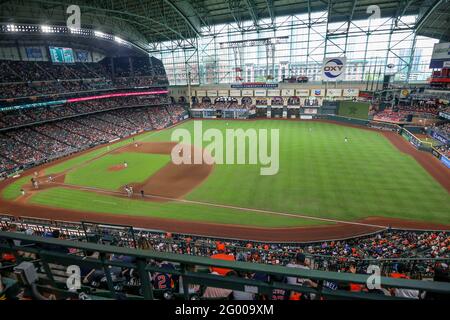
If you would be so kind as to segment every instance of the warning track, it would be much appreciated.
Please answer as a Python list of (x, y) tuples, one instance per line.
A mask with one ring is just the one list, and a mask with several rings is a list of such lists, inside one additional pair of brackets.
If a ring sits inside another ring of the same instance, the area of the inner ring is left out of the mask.
[[(332, 225), (284, 228), (266, 228), (184, 221), (180, 220), (110, 214), (105, 214), (53, 208), (30, 204), (25, 201), (12, 202), (0, 199), (0, 203), (3, 213), (21, 216), (31, 216), (49, 219), (72, 221), (86, 220), (107, 223), (132, 225), (138, 227), (182, 233), (188, 233), (200, 235), (264, 241), (314, 241), (346, 238), (378, 231), (390, 227), (408, 229), (437, 230), (450, 230), (450, 226), (407, 220), (376, 217), (371, 217), (356, 221), (345, 221), (251, 208), (244, 208), (226, 205), (186, 200), (181, 197), (204, 180), (214, 167), (209, 168), (202, 168), (199, 172), (192, 168), (180, 174), (184, 175), (188, 174), (185, 181), (174, 189), (178, 174), (173, 174), (172, 168), (158, 177), (156, 181), (151, 178), (139, 187), (144, 188), (146, 194), (145, 200), (152, 201), (174, 201), (214, 207), (220, 207), (251, 212), (293, 217), (332, 223)], [(396, 133), (390, 132), (381, 132), (385, 137), (401, 151), (411, 155), (442, 185), (450, 192), (450, 171), (446, 168), (430, 154), (418, 151)], [(118, 192), (64, 184), (63, 174), (55, 177), (53, 182), (44, 187), (52, 187), (56, 186), (113, 195), (120, 197), (125, 197), (124, 193)], [(172, 148), (169, 144), (161, 145), (142, 143), (141, 151), (146, 152), (167, 154), (168, 150)], [(129, 148), (136, 152), (136, 147), (131, 144), (110, 152), (127, 152)], [(27, 171), (23, 175), (32, 174), (35, 170), (40, 172), (47, 167), (56, 163), (55, 162)], [(0, 190), (15, 181), (7, 180), (0, 183)], [(161, 188), (145, 188), (146, 183), (157, 185), (158, 180)], [(76, 154), (57, 161), (61, 162), (80, 155)], [(187, 181), (191, 179), (196, 180), (188, 187)], [(190, 172), (201, 177), (189, 177)], [(340, 125), (344, 124), (331, 121), (325, 121)], [(354, 126), (361, 129), (365, 128)]]

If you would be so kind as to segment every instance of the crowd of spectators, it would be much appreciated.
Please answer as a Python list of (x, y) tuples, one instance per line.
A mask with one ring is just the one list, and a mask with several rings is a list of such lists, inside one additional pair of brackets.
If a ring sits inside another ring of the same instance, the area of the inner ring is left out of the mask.
[(374, 116), (374, 119), (378, 121), (397, 122), (406, 122), (407, 116), (411, 115), (412, 116), (420, 118), (425, 117), (427, 118), (432, 117), (436, 117), (439, 113), (448, 107), (439, 100), (415, 100), (411, 102), (399, 102), (393, 107), (387, 107), (381, 111), (378, 103), (373, 103), (370, 108), (369, 114)]
[(168, 97), (141, 96), (130, 96), (128, 97), (119, 97), (106, 99), (102, 99), (56, 105), (51, 106), (1, 112), (0, 123), (0, 129), (8, 128), (45, 121), (52, 120), (89, 113), (119, 108), (125, 106), (143, 106), (158, 105), (167, 103)]
[(373, 119), (377, 121), (383, 121), (388, 122), (399, 123), (406, 122), (407, 118), (407, 117), (410, 113), (406, 111), (395, 111), (391, 109), (386, 109), (380, 112), (379, 112), (374, 115)]
[(272, 97), (271, 105), (276, 106), (282, 106), (284, 105), (284, 101), (282, 97), (274, 97), (273, 99)]
[[(425, 232), (388, 229), (379, 233), (345, 240), (327, 241), (315, 243), (281, 244), (261, 243), (250, 241), (228, 240), (144, 230), (134, 230), (133, 238), (130, 231), (102, 226), (102, 230), (86, 229), (72, 225), (68, 227), (58, 227), (53, 224), (40, 225), (1, 222), (2, 230), (81, 241), (85, 241), (86, 237), (83, 232), (90, 234), (98, 232), (97, 241), (117, 246), (136, 246), (140, 249), (189, 255), (198, 255), (215, 259), (277, 265), (308, 270), (321, 270), (345, 273), (366, 274), (368, 265), (380, 265), (382, 275), (395, 278), (442, 281), (449, 282), (450, 236), (449, 232)], [(297, 292), (277, 289), (270, 294), (257, 294), (197, 285), (189, 285), (189, 295), (202, 299), (263, 300), (314, 300), (319, 298), (312, 294), (301, 294)], [(161, 271), (149, 274), (154, 288), (165, 293), (161, 298), (172, 298), (177, 294), (184, 294), (183, 279), (171, 273), (179, 268), (178, 264), (165, 261), (150, 260), (151, 264), (160, 267)], [(422, 292), (418, 290), (383, 287), (379, 289), (371, 289), (362, 284), (340, 283), (325, 281), (321, 284), (331, 290), (341, 290), (353, 292), (365, 291), (382, 295), (416, 299), (448, 299), (448, 296)], [(283, 282), (294, 285), (315, 287), (319, 284), (315, 280), (291, 277), (273, 276), (263, 273), (239, 272), (229, 269), (211, 267), (205, 270), (214, 276), (239, 277), (267, 282)], [(135, 270), (116, 268), (111, 269), (117, 291), (125, 294), (142, 294), (139, 290), (140, 282)], [(96, 288), (107, 288), (105, 275), (102, 269), (85, 269), (82, 275), (84, 284)], [(109, 260), (133, 262), (132, 257), (110, 255)], [(199, 271), (200, 266), (190, 266), (190, 271)], [(13, 259), (16, 257), (3, 255), (3, 260)], [(99, 253), (89, 252), (89, 257), (95, 257)]]
[[(443, 137), (446, 137), (449, 142), (450, 140), (450, 122), (446, 121), (442, 121), (444, 122), (437, 123), (431, 127), (432, 130), (438, 133)], [(440, 153), (448, 158), (450, 158), (450, 145), (446, 144), (441, 141), (439, 141), (439, 145), (434, 146)]]
[(268, 100), (265, 98), (257, 98), (256, 101), (256, 105), (268, 105)]
[(167, 79), (163, 65), (156, 59), (152, 59), (154, 65), (150, 65), (149, 59), (139, 58), (133, 58), (133, 69), (119, 64), (114, 73), (108, 62), (90, 63), (59, 64), (43, 61), (0, 61), (0, 66), (3, 72), (0, 75), (0, 99), (4, 99), (37, 96), (55, 94), (102, 90), (122, 89), (134, 87), (146, 87), (156, 85), (168, 85)]
[(0, 133), (0, 147), (2, 151), (2, 157), (8, 160), (10, 165), (0, 168), (0, 172), (6, 172), (8, 168), (11, 170), (12, 163), (14, 163), (13, 168), (15, 168), (22, 164), (38, 162), (44, 159), (44, 154), (40, 151), (35, 149), (28, 145), (14, 139), (14, 133), (7, 134), (3, 133)]
[(238, 109), (242, 109), (251, 110), (256, 108), (256, 106), (255, 105), (247, 104), (243, 104), (239, 105), (238, 102), (234, 101), (230, 102), (226, 102), (218, 101), (213, 104), (210, 102), (203, 102), (196, 104), (194, 104), (192, 108), (195, 109), (208, 109), (221, 110)]
[(448, 158), (450, 158), (450, 146), (448, 145), (443, 145), (439, 146), (436, 146), (436, 148), (440, 153)]
[(186, 109), (181, 106), (172, 104), (167, 106), (166, 107), (166, 108), (172, 119), (174, 121), (180, 120), (182, 118), (187, 115)]
[(438, 115), (439, 111), (439, 109), (435, 106), (437, 105), (428, 105), (424, 104), (426, 105), (413, 105), (399, 106), (398, 109), (401, 112), (408, 112), (414, 115), (429, 114), (433, 115), (434, 116)]
[[(135, 97), (131, 98), (133, 107), (124, 106), (117, 102), (106, 101), (106, 107), (99, 102), (84, 102), (71, 107), (63, 106), (55, 108), (48, 108), (46, 118), (50, 118), (49, 113), (59, 118), (62, 114), (69, 115), (75, 115), (79, 112), (86, 112), (93, 109), (98, 112), (53, 121), (26, 127), (8, 130), (0, 133), (0, 148), (2, 152), (0, 158), (0, 173), (5, 173), (15, 168), (37, 164), (63, 155), (72, 153), (102, 143), (125, 137), (140, 131), (158, 129), (162, 129), (181, 120), (186, 111), (182, 107), (173, 105), (168, 107), (162, 106), (148, 106), (148, 102), (153, 100), (146, 98), (142, 99)], [(40, 115), (44, 113), (40, 110), (36, 111), (29, 110), (20, 114), (22, 118), (29, 119), (36, 116), (35, 112)], [(99, 112), (103, 108), (108, 109), (115, 108), (115, 109)], [(11, 114), (7, 119), (16, 119)], [(60, 108), (69, 108), (64, 111)], [(52, 109), (58, 110), (55, 114)]]
[(293, 106), (299, 106), (301, 103), (301, 101), (299, 97), (290, 97), (288, 100), (288, 105)]
[(450, 139), (450, 122), (446, 121), (445, 122), (439, 123), (433, 126), (432, 129), (436, 131), (442, 135)]
[[(236, 256), (258, 254), (261, 263), (274, 264), (286, 264), (296, 253), (301, 252), (316, 259), (327, 258), (336, 258), (341, 261), (364, 260), (396, 259), (409, 258), (445, 258), (450, 259), (450, 232), (423, 232), (392, 230), (387, 230), (380, 233), (354, 239), (341, 240), (302, 244), (298, 243), (287, 244), (279, 243), (269, 243), (235, 240), (220, 240), (226, 247), (229, 252)], [(217, 239), (179, 234), (165, 234), (144, 232), (138, 235), (142, 241), (147, 242), (147, 246), (159, 251), (208, 256), (212, 254), (216, 248)]]

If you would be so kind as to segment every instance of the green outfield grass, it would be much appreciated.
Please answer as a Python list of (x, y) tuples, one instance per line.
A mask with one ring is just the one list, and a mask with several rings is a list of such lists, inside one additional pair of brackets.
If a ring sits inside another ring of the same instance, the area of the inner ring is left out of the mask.
[[(83, 186), (87, 186), (110, 190), (116, 190), (129, 183), (142, 183), (156, 172), (170, 162), (170, 155), (147, 154), (127, 152), (119, 154), (108, 154), (103, 156), (73, 170), (68, 173), (65, 178), (65, 183)], [(116, 165), (122, 165), (126, 160), (128, 168), (118, 171), (108, 171), (109, 168)]]
[[(260, 167), (251, 165), (217, 165), (207, 180), (185, 198), (190, 200), (292, 213), (341, 220), (354, 220), (370, 216), (376, 216), (420, 220), (446, 224), (450, 224), (450, 198), (448, 192), (425, 171), (412, 157), (400, 152), (382, 135), (376, 132), (326, 123), (263, 120), (253, 121), (203, 121), (204, 129), (216, 128), (222, 131), (232, 128), (280, 129), (280, 172), (274, 176), (260, 176)], [(240, 224), (260, 226), (297, 226), (323, 223), (322, 222), (249, 212), (179, 203), (156, 204), (137, 200), (123, 200), (110, 196), (103, 197), (86, 192), (57, 188), (38, 193), (31, 198), (31, 202), (56, 207), (107, 213), (140, 215), (233, 224)], [(94, 161), (96, 178), (89, 175), (88, 165), (73, 171), (68, 175), (79, 184), (90, 185), (106, 178), (104, 168), (108, 162), (108, 156)], [(136, 139), (144, 141), (169, 141), (173, 129), (141, 135)], [(48, 170), (55, 172), (70, 165), (63, 162)], [(193, 120), (178, 126), (192, 131)], [(70, 166), (84, 162), (75, 158)], [(125, 177), (120, 177), (120, 183), (124, 184)], [(344, 143), (344, 137), (350, 138), (348, 143)], [(130, 181), (139, 177), (130, 175)]]
[(87, 204), (89, 204), (90, 210), (100, 213), (116, 214), (143, 217), (143, 216), (191, 221), (201, 221), (210, 223), (229, 224), (236, 223), (240, 225), (266, 227), (285, 227), (301, 225), (305, 226), (318, 224), (317, 221), (298, 218), (259, 213), (233, 209), (212, 207), (195, 204), (178, 203), (174, 202), (166, 203), (149, 202), (136, 199), (121, 198), (107, 195), (102, 195), (85, 191), (71, 190), (63, 188), (54, 188), (41, 191), (31, 198), (30, 203), (42, 205), (51, 205), (55, 207), (66, 208), (83, 211), (87, 209)]
[(29, 183), (32, 176), (25, 176), (15, 180), (14, 182), (9, 185), (3, 190), (2, 191), (2, 197), (6, 200), (13, 200), (20, 196), (20, 190), (24, 184)]

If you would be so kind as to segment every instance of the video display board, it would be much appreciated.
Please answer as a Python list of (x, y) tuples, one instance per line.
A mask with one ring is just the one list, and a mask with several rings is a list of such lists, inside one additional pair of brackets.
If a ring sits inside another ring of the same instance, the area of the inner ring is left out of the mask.
[(26, 54), (28, 59), (42, 59), (43, 56), (42, 55), (41, 48), (39, 47), (26, 47), (25, 50)]
[(73, 49), (71, 48), (53, 47), (49, 47), (50, 55), (51, 59), (53, 63), (75, 63)]

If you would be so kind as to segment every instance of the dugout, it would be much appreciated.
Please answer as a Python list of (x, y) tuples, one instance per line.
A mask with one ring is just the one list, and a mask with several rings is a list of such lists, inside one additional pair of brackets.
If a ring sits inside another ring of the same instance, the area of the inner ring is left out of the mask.
[(283, 118), (284, 105), (272, 105), (271, 108), (271, 117), (274, 118)]
[(287, 112), (287, 118), (292, 119), (298, 118), (299, 116), (300, 107), (299, 105), (297, 106), (287, 106), (286, 110)]
[(283, 97), (279, 96), (278, 96), (271, 98), (271, 105), (274, 106), (282, 106), (284, 105), (284, 101)]
[(290, 106), (300, 106), (300, 98), (296, 96), (291, 96), (293, 97), (289, 97), (288, 100), (287, 105)]

